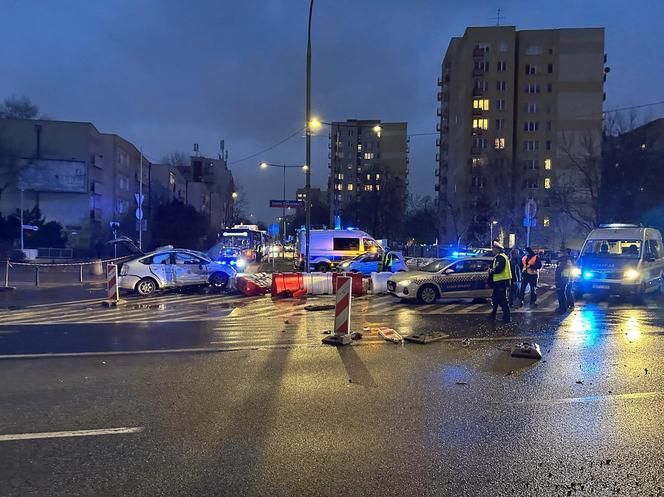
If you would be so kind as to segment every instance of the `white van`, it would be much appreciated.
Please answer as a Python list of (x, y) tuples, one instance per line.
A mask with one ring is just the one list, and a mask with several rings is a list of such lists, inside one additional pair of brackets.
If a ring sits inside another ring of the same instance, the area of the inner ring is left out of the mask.
[[(344, 260), (350, 259), (366, 252), (382, 250), (378, 242), (365, 232), (353, 229), (339, 230), (329, 230), (315, 229), (310, 231), (310, 269), (319, 272), (331, 271), (338, 264)], [(306, 251), (306, 235), (304, 229), (297, 232), (296, 249), (296, 254), (300, 269), (304, 269), (304, 263)]]
[(609, 224), (593, 230), (588, 236), (581, 251), (577, 264), (580, 271), (579, 277), (575, 284), (575, 289), (578, 296), (587, 293), (630, 296), (639, 302), (646, 293), (661, 291), (664, 287), (664, 250), (661, 233), (657, 229), (625, 224)]

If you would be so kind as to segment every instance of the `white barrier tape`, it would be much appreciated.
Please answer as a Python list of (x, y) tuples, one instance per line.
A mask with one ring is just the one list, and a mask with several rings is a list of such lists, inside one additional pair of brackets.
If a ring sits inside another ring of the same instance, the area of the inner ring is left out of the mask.
[(73, 263), (63, 263), (59, 264), (53, 263), (29, 263), (15, 262), (9, 261), (9, 267), (16, 266), (45, 267), (57, 267), (76, 266), (98, 264), (106, 264), (129, 260), (134, 256), (129, 256), (127, 257), (114, 259), (95, 261), (89, 261)]

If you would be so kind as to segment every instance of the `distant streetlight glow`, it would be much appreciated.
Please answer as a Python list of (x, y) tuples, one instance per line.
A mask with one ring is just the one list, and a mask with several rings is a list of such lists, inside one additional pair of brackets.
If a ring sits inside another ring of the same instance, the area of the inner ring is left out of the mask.
[(232, 192), (232, 195), (231, 195), (233, 199), (237, 199), (239, 195), (238, 196), (238, 192)]
[(374, 133), (376, 134), (378, 138), (380, 138), (382, 129), (380, 125), (375, 125), (373, 128)]
[(305, 165), (302, 166), (302, 168), (305, 172), (309, 170), (309, 166), (305, 164)]
[(318, 118), (314, 117), (309, 122), (309, 127), (310, 131), (315, 131), (321, 128), (322, 127), (322, 123)]
[(261, 169), (267, 169), (269, 167), (268, 163), (264, 162), (261, 162), (259, 165)]

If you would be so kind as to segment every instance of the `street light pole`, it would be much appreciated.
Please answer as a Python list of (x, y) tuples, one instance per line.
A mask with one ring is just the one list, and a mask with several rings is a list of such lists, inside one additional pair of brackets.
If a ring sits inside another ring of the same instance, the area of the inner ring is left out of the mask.
[(282, 219), (283, 223), (282, 240), (282, 258), (285, 259), (285, 248), (286, 226), (286, 208), (285, 204), (286, 200), (286, 166), (284, 163), (283, 168), (283, 193), (282, 197), (283, 201), (282, 210)]
[(310, 252), (311, 211), (311, 197), (310, 193), (311, 185), (311, 132), (310, 128), (311, 110), (311, 26), (313, 6), (314, 0), (310, 0), (308, 23), (306, 63), (306, 116), (305, 129), (306, 151), (306, 158), (305, 165), (307, 166), (305, 188), (306, 195), (305, 202), (305, 263), (304, 268), (306, 272), (309, 272)]
[(20, 190), (20, 247), (22, 252), (24, 248), (24, 230), (23, 225), (24, 227), (23, 198), (24, 190), (22, 187)]

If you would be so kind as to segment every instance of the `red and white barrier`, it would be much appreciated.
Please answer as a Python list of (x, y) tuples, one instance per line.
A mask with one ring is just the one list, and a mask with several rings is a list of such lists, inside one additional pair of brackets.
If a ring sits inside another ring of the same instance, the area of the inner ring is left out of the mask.
[(109, 301), (119, 302), (119, 295), (118, 276), (117, 265), (108, 263), (107, 266), (107, 297)]
[(336, 345), (346, 345), (352, 342), (352, 337), (349, 329), (350, 325), (352, 294), (352, 280), (348, 277), (339, 276), (336, 280), (336, 297), (335, 308), (334, 329), (332, 334), (321, 341), (325, 344)]

